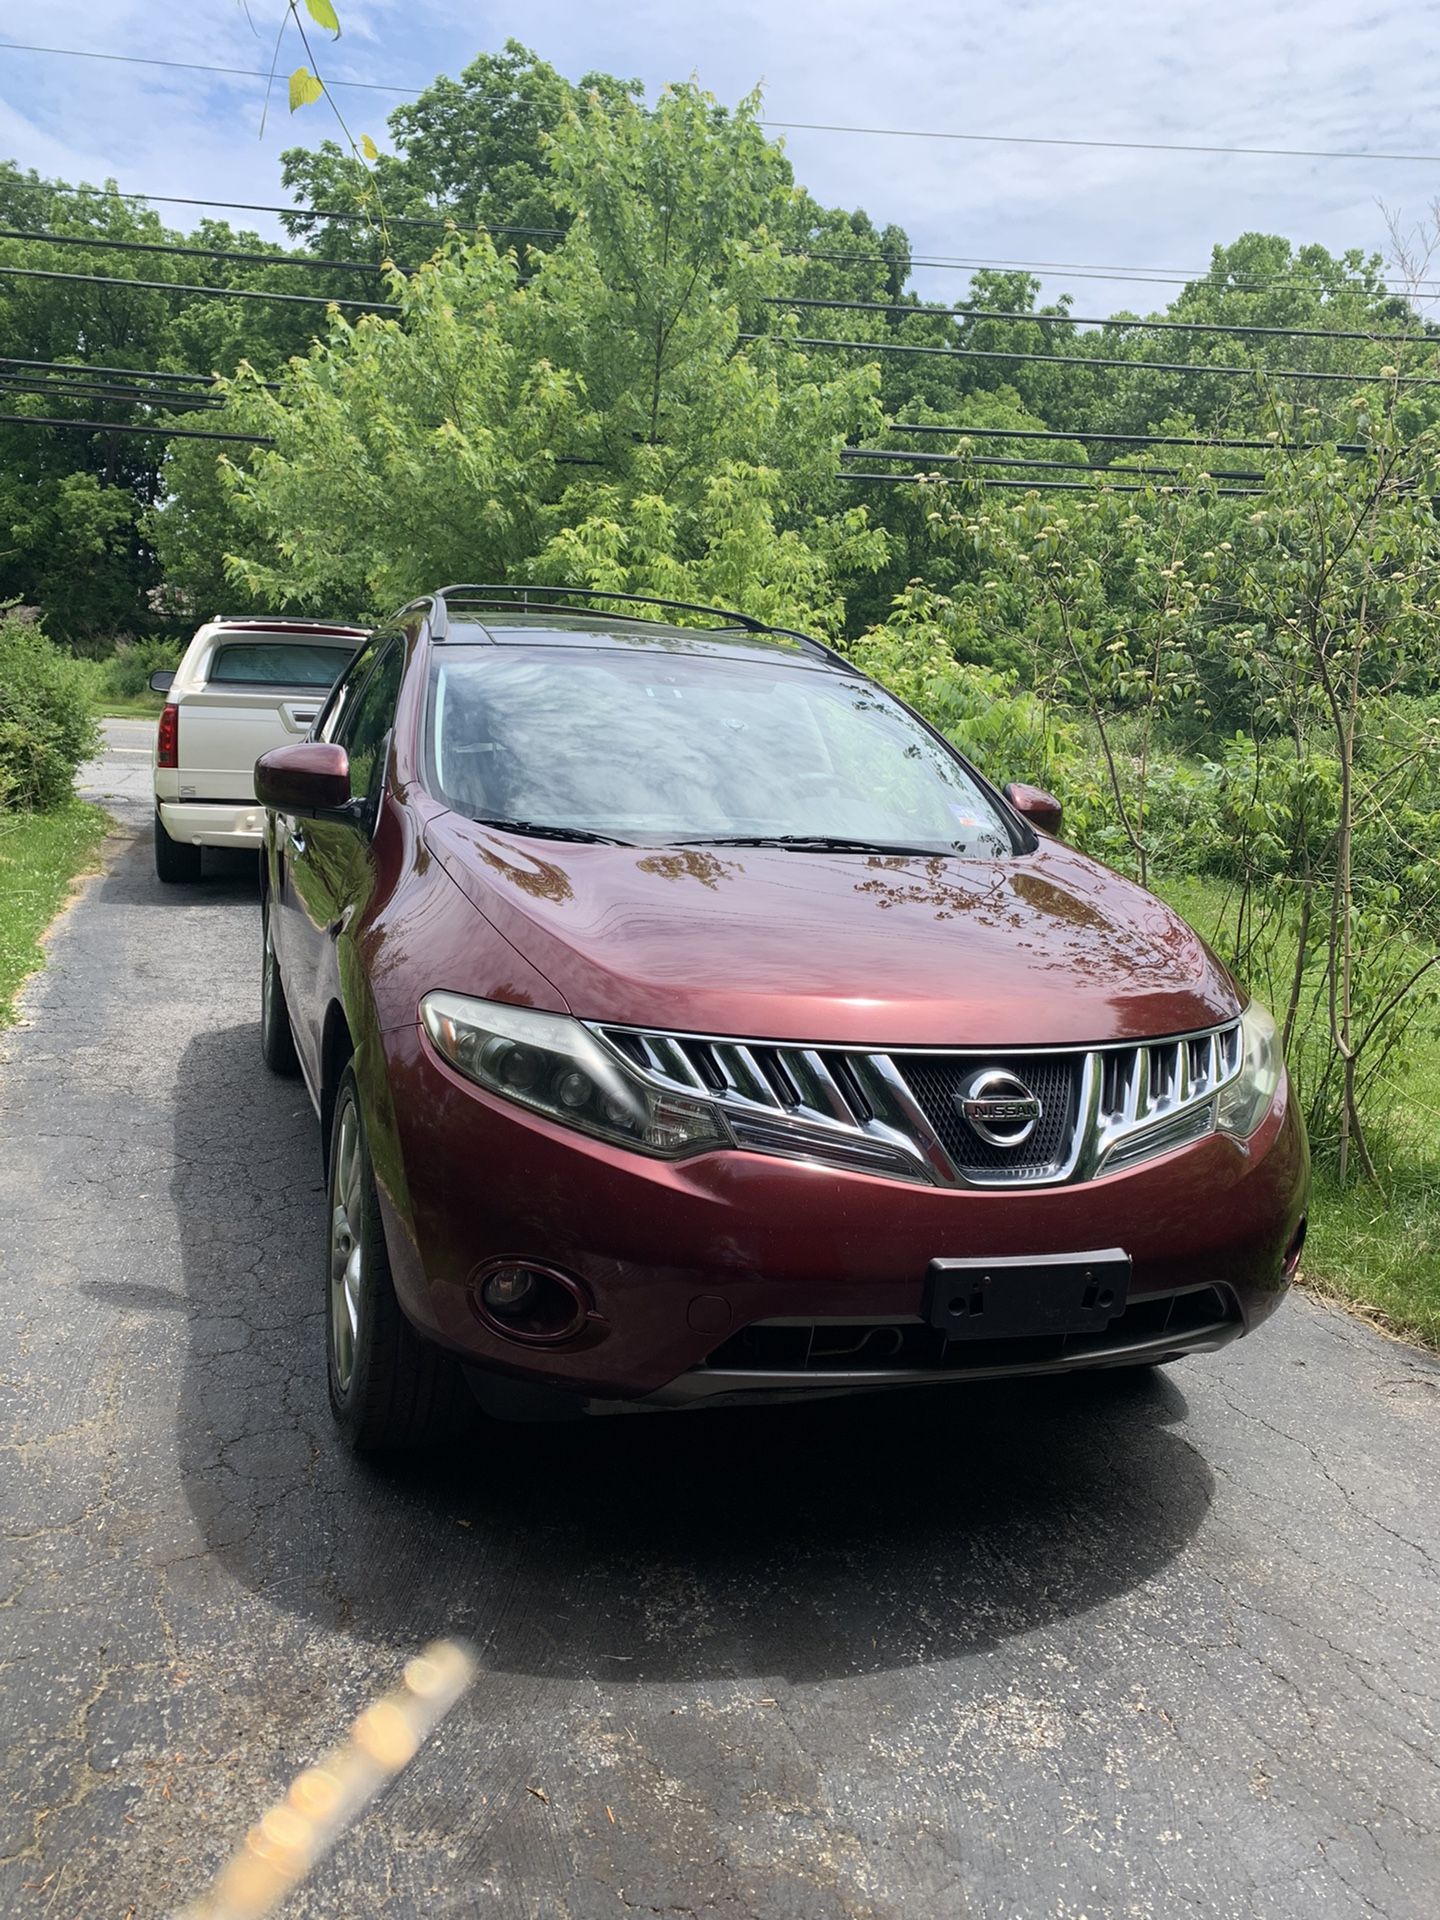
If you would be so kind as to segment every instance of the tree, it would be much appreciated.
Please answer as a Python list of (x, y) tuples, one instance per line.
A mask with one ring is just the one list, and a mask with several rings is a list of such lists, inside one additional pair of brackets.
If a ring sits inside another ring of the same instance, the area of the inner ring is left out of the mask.
[[(169, 385), (142, 377), (157, 372), (233, 370), (242, 357), (269, 376), (308, 341), (323, 308), (170, 293), (164, 287), (195, 284), (291, 292), (300, 290), (285, 267), (224, 259), (224, 253), (274, 253), (256, 235), (207, 220), (194, 234), (181, 234), (121, 195), (115, 186), (75, 188), (0, 164), (0, 225), (18, 233), (57, 237), (0, 239), (0, 264), (21, 271), (0, 276), (0, 328), (12, 363), (4, 371), (4, 412), (22, 419), (0, 423), (0, 596), (42, 606), (54, 634), (73, 643), (154, 626), (157, 570), (146, 519), (161, 497), (165, 436), (21, 424), (26, 417), (163, 426), (165, 401), (136, 402), (135, 392), (170, 395)], [(326, 289), (342, 296), (373, 291), (375, 281), (336, 274)], [(177, 245), (200, 249), (194, 257), (163, 250)], [(138, 380), (95, 369), (134, 369)]]
[[(1312, 1120), (1333, 1143), (1342, 1180), (1354, 1156), (1371, 1180), (1376, 1177), (1362, 1112), (1362, 1095), (1372, 1074), (1395, 1047), (1439, 961), (1440, 881), (1429, 814), (1413, 826), (1406, 809), (1418, 786), (1427, 795), (1440, 762), (1440, 726), (1429, 713), (1411, 714), (1392, 697), (1434, 686), (1433, 613), (1440, 596), (1440, 528), (1433, 505), (1440, 488), (1440, 445), (1431, 433), (1408, 440), (1397, 425), (1398, 379), (1350, 401), (1351, 432), (1367, 449), (1358, 459), (1296, 431), (1304, 425), (1276, 406), (1285, 439), (1264, 499), (1242, 522), (1222, 568), (1234, 599), (1259, 616), (1236, 630), (1248, 656), (1256, 700), (1256, 733), (1284, 746), (1291, 793), (1326, 792), (1326, 831), (1317, 845), (1310, 834), (1291, 839), (1297, 855), (1278, 875), (1295, 898), (1295, 954), (1282, 1011), (1286, 1036), (1299, 1046), (1307, 1019), (1321, 1028), (1329, 1042), (1309, 1090)], [(1256, 795), (1263, 793), (1264, 759), (1257, 761)]]
[[(449, 219), (462, 229), (491, 231), (501, 249), (554, 242), (569, 220), (553, 196), (544, 145), (554, 128), (589, 95), (613, 104), (638, 98), (641, 83), (592, 73), (573, 85), (534, 53), (511, 38), (499, 54), (480, 54), (454, 79), (441, 75), (414, 102), (395, 109), (388, 121), (395, 152), (378, 154), (368, 179), (344, 147), (328, 138), (317, 148), (292, 147), (282, 155), (282, 182), (312, 206), (363, 215), (365, 219), (335, 223), (301, 212), (286, 218), (290, 232), (324, 254), (381, 258), (387, 250), (410, 262), (423, 259), (440, 238), (439, 223)], [(438, 221), (435, 234), (405, 232), (400, 220), (430, 217)], [(384, 233), (374, 214), (377, 197), (392, 225)]]
[[(741, 340), (800, 270), (772, 229), (791, 195), (787, 169), (759, 127), (755, 100), (729, 114), (693, 86), (668, 90), (652, 110), (590, 98), (551, 134), (552, 195), (570, 222), (565, 240), (532, 261), (528, 277), (483, 234), (469, 244), (457, 238), (416, 274), (391, 279), (401, 319), (333, 320), (325, 342), (287, 369), (277, 395), (245, 373), (230, 388), (234, 419), (275, 446), (225, 463), (238, 530), (226, 567), (247, 592), (281, 603), (373, 612), (446, 579), (533, 573), (540, 578), (704, 600), (742, 600), (751, 612), (839, 629), (844, 578), (880, 562), (884, 546), (863, 510), (842, 504), (836, 473), (846, 434), (878, 424), (874, 372), (861, 364), (815, 376), (806, 355), (765, 339)], [(175, 464), (176, 502), (185, 511), (184, 464)]]

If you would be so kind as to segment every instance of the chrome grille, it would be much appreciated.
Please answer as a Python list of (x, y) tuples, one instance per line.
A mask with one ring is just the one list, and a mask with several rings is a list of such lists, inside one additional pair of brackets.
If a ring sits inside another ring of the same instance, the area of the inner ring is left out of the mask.
[[(737, 1148), (943, 1185), (991, 1187), (1056, 1184), (1120, 1170), (1204, 1137), (1214, 1129), (1216, 1094), (1240, 1071), (1242, 1043), (1238, 1021), (1199, 1034), (1092, 1048), (1018, 1050), (898, 1049), (885, 1052), (681, 1034), (597, 1024), (591, 1030), (645, 1078), (668, 1090), (709, 1099), (721, 1110)], [(981, 1068), (1001, 1067), (1021, 1079), (1041, 1103), (1041, 1116), (1030, 1139), (1013, 1149), (985, 1141), (972, 1129), (959, 1104), (965, 1082)]]
[(972, 1056), (897, 1054), (896, 1063), (953, 1163), (966, 1178), (997, 1176), (1008, 1181), (1056, 1175), (1065, 1165), (1075, 1133), (1075, 1119), (1084, 1071), (1084, 1054), (1062, 1053), (1048, 1055), (1016, 1056), (997, 1055), (983, 1062), (1016, 1074), (1040, 1101), (1041, 1113), (1033, 1134), (1016, 1149), (996, 1145), (978, 1136), (962, 1116), (960, 1103), (966, 1083), (973, 1078), (978, 1064)]

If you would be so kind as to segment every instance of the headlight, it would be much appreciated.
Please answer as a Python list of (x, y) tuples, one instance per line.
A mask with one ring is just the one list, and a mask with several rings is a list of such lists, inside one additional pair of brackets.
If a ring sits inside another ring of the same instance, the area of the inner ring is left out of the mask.
[(647, 1086), (583, 1026), (569, 1017), (434, 991), (421, 999), (421, 1017), (433, 1044), (450, 1065), (488, 1091), (564, 1125), (654, 1156), (677, 1158), (733, 1143), (721, 1117), (711, 1104)]
[(1217, 1123), (1220, 1130), (1242, 1139), (1252, 1135), (1271, 1106), (1285, 1073), (1280, 1038), (1273, 1018), (1259, 1002), (1252, 999), (1241, 1016), (1242, 1059), (1238, 1075), (1223, 1088), (1218, 1096)]

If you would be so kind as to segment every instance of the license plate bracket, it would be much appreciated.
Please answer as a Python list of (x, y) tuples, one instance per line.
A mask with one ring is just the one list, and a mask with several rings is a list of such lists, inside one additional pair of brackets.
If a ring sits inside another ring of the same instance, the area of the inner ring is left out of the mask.
[(1100, 1333), (1126, 1308), (1132, 1263), (1122, 1249), (1113, 1249), (1057, 1255), (984, 1258), (937, 1258), (929, 1264), (923, 1308), (926, 1321), (953, 1340)]

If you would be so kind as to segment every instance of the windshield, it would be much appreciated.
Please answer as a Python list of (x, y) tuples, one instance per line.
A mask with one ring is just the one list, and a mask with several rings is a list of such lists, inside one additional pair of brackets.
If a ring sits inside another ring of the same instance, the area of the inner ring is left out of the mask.
[(571, 835), (665, 844), (731, 841), (855, 842), (858, 850), (887, 849), (1003, 857), (1017, 844), (991, 799), (955, 757), (883, 691), (866, 682), (753, 657), (738, 661), (643, 651), (483, 647), (437, 651), (430, 708), (430, 764), (439, 798), (471, 818)]

